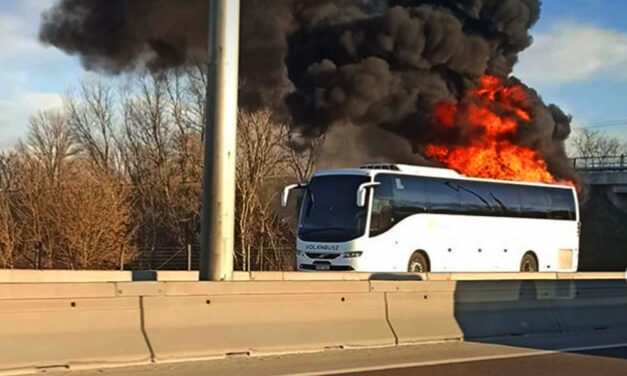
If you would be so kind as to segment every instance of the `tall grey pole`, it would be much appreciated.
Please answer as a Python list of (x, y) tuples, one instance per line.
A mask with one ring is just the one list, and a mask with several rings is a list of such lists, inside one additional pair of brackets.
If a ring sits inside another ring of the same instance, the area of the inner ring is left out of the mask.
[(240, 0), (208, 0), (210, 4), (209, 27), (209, 61), (205, 137), (205, 165), (203, 177), (203, 200), (201, 218), (200, 280), (207, 281), (231, 280), (233, 269), (235, 182), (237, 105), (238, 95)]

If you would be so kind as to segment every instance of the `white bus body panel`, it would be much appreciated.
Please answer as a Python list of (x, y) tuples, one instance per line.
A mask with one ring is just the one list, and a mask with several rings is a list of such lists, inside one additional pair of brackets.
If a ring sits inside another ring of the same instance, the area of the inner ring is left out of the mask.
[[(306, 253), (313, 254), (318, 253), (341, 254), (331, 261), (331, 265), (350, 266), (356, 271), (371, 272), (406, 272), (411, 255), (416, 251), (424, 251), (428, 256), (432, 272), (519, 272), (523, 256), (528, 252), (533, 252), (538, 259), (539, 270), (545, 272), (572, 272), (577, 270), (578, 250), (577, 223), (572, 221), (562, 221), (514, 218), (477, 217), (429, 214), (420, 214), (406, 218), (384, 234), (371, 238), (363, 237), (353, 241), (341, 243), (321, 243), (298, 241), (297, 249), (302, 256), (298, 256), (298, 265), (311, 264), (318, 260), (307, 257)], [(559, 265), (559, 250), (572, 250), (572, 261), (570, 265)], [(340, 255), (349, 251), (363, 251), (362, 257), (345, 259)]]
[[(372, 237), (366, 235), (351, 241), (339, 243), (325, 243), (297, 240), (297, 265), (299, 270), (305, 270), (302, 265), (310, 266), (317, 262), (326, 262), (340, 270), (352, 270), (366, 272), (407, 272), (410, 255), (419, 250), (427, 254), (432, 272), (519, 272), (523, 256), (530, 251), (537, 257), (539, 272), (575, 272), (578, 267), (579, 250), (578, 207), (576, 207), (577, 220), (561, 220), (433, 214), (416, 214), (405, 218), (383, 234)], [(369, 175), (373, 177), (380, 173), (409, 175), (418, 172), (415, 168), (411, 171), (389, 171), (354, 169), (322, 171), (314, 176), (345, 175)], [(456, 173), (425, 173), (442, 169), (419, 168), (421, 173), (413, 176), (447, 177), (459, 180), (488, 181), (484, 179), (467, 178)], [(308, 253), (313, 255), (322, 253), (333, 255), (338, 254), (337, 258), (322, 260), (309, 257)], [(361, 257), (344, 258), (342, 254), (351, 251), (363, 252)], [(505, 182), (523, 185), (551, 186), (549, 185), (517, 182)], [(560, 252), (567, 254), (571, 257), (560, 258)], [(577, 206), (576, 195), (573, 189)]]

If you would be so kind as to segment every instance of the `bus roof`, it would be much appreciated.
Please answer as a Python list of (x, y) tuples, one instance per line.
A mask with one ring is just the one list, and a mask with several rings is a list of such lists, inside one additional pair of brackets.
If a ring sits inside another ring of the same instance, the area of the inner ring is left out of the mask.
[(493, 179), (470, 177), (459, 173), (451, 169), (432, 167), (408, 165), (404, 164), (369, 164), (361, 166), (359, 169), (352, 168), (323, 170), (318, 171), (312, 176), (350, 175), (373, 176), (382, 173), (387, 173), (427, 177), (440, 178), (452, 178), (458, 180), (464, 180), (479, 181), (499, 183), (515, 184), (550, 187), (556, 187), (574, 189), (574, 187), (564, 184), (535, 183), (519, 181)]

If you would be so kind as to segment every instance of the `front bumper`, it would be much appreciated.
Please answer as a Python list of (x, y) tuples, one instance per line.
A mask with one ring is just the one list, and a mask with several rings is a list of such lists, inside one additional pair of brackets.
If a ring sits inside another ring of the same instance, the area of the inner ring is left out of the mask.
[(322, 264), (319, 263), (315, 264), (298, 264), (298, 270), (303, 271), (356, 271), (353, 267), (349, 265), (342, 265)]
[(297, 257), (297, 269), (303, 271), (354, 271), (358, 270), (359, 264), (359, 258), (343, 258), (341, 254), (338, 254), (338, 256), (332, 259), (326, 258), (312, 258), (305, 256), (301, 256)]

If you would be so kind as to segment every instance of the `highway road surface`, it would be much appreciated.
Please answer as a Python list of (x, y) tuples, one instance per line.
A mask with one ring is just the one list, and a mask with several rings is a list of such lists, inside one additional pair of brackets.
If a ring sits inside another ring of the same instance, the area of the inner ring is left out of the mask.
[(600, 331), (583, 335), (555, 336), (527, 336), (493, 340), (489, 343), (459, 342), (367, 349), (330, 350), (325, 352), (261, 357), (241, 357), (204, 361), (142, 365), (133, 367), (73, 371), (67, 376), (107, 376), (112, 375), (145, 376), (191, 376), (224, 375), (242, 376), (253, 375), (279, 375), (402, 376), (406, 375), (443, 376), (453, 375), (476, 376), (504, 375), (511, 376), (573, 376), (582, 375), (627, 376), (627, 332), (606, 332)]
[(339, 376), (407, 376), (411, 375), (428, 376), (478, 375), (485, 376), (533, 376), (537, 375), (544, 376), (602, 375), (621, 376), (627, 375), (627, 347), (600, 349), (575, 353), (566, 353), (488, 360), (426, 366), (402, 367), (335, 374)]

